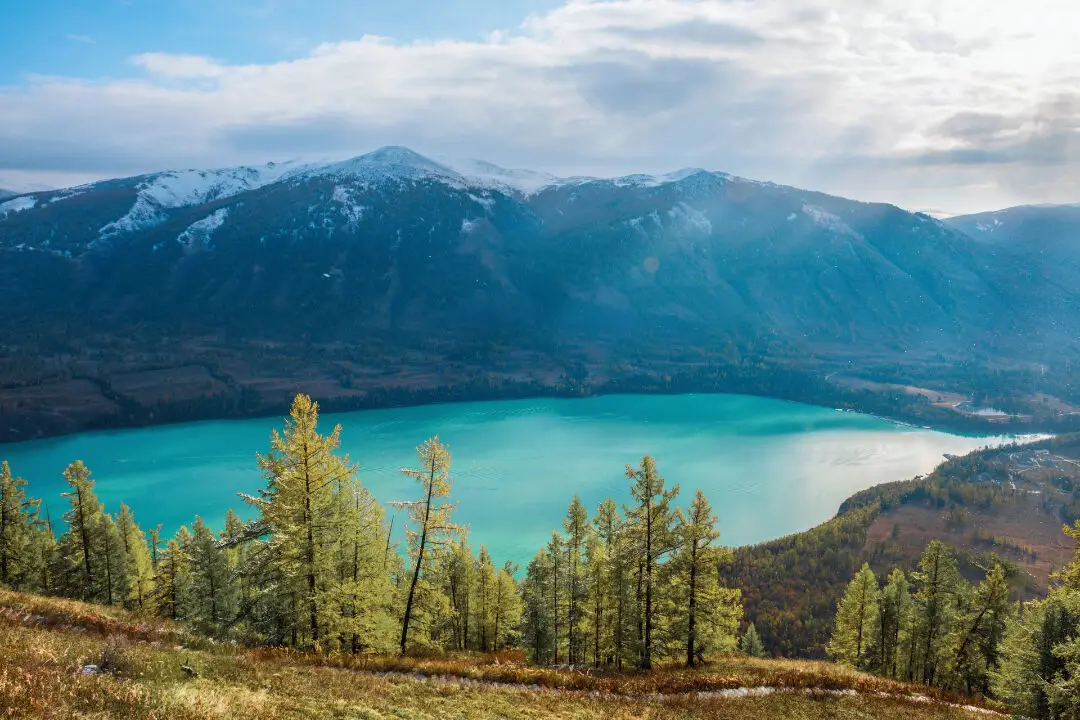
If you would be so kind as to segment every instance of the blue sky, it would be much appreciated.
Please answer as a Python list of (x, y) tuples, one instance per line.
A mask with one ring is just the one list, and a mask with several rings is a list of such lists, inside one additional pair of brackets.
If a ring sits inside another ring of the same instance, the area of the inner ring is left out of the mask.
[(652, 0), (2, 0), (0, 19), (0, 186), (23, 191), (176, 168), (217, 167), (293, 159), (346, 158), (387, 144), (404, 145), (427, 155), (464, 157), (561, 174), (614, 174), (700, 167), (923, 210), (964, 213), (1026, 202), (1080, 202), (1080, 43), (1080, 3), (1072, 0)]
[(302, 56), (321, 43), (354, 39), (364, 35), (382, 35), (404, 40), (445, 37), (476, 40), (495, 30), (519, 25), (528, 15), (558, 6), (556, 0), (299, 0), (5, 0), (0, 27), (0, 84), (19, 84), (29, 75), (61, 75), (87, 78), (136, 76), (138, 70), (130, 64), (129, 57), (147, 52), (207, 55), (234, 64), (276, 62)]

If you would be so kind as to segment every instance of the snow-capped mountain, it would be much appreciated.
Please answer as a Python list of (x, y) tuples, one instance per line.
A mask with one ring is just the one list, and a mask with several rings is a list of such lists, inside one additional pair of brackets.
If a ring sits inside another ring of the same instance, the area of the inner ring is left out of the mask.
[[(0, 281), (15, 289), (0, 316), (0, 330), (15, 328), (42, 314), (85, 319), (87, 328), (182, 324), (202, 332), (245, 327), (288, 338), (311, 332), (312, 317), (326, 340), (351, 342), (384, 332), (400, 340), (447, 335), (531, 347), (570, 337), (634, 342), (645, 337), (693, 343), (770, 337), (809, 352), (934, 353), (960, 355), (973, 349), (1033, 355), (1080, 337), (1080, 316), (1073, 312), (1080, 286), (1080, 262), (1048, 270), (1043, 256), (1020, 243), (999, 244), (968, 236), (961, 218), (946, 223), (888, 205), (870, 204), (694, 168), (663, 175), (563, 178), (476, 161), (432, 160), (403, 147), (388, 147), (344, 161), (163, 172), (16, 197), (0, 203)], [(1054, 291), (1032, 287), (1025, 279), (1054, 276)]]

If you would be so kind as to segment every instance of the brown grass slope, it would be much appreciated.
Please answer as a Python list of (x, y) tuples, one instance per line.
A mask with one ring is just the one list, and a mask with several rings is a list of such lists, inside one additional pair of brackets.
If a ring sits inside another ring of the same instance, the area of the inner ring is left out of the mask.
[[(0, 590), (0, 718), (258, 719), (387, 718), (699, 718), (947, 718), (986, 717), (987, 709), (963, 708), (944, 695), (927, 696), (924, 688), (898, 684), (824, 663), (724, 658), (698, 670), (662, 669), (647, 675), (614, 676), (524, 666), (510, 656), (421, 658), (316, 656), (271, 649), (248, 649), (195, 637), (176, 625), (82, 603), (31, 596)], [(770, 695), (725, 697), (724, 689), (765, 686), (781, 690)]]

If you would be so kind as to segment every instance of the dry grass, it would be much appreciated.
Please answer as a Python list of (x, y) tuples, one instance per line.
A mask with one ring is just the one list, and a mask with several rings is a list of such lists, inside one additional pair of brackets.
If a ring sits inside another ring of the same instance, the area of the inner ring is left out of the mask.
[[(234, 718), (242, 720), (381, 718), (577, 718), (601, 720), (687, 718), (840, 718), (958, 718), (975, 716), (958, 708), (904, 697), (921, 691), (823, 663), (723, 659), (697, 670), (663, 668), (646, 675), (620, 675), (528, 667), (517, 656), (424, 658), (321, 656), (266, 649), (252, 650), (196, 640), (172, 624), (142, 619), (121, 611), (0, 591), (0, 718), (112, 718), (198, 720)], [(743, 686), (775, 686), (800, 691), (746, 698), (729, 698), (699, 694)], [(860, 694), (841, 695), (801, 692), (809, 688), (855, 691)], [(104, 673), (81, 674), (82, 667), (109, 663)], [(194, 679), (179, 668), (186, 663), (199, 671)]]

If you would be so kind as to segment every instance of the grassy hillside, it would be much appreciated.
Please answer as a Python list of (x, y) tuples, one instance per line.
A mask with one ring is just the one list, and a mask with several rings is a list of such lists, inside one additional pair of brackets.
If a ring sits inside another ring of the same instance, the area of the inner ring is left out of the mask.
[(940, 540), (952, 547), (968, 580), (978, 581), (993, 555), (1007, 566), (1014, 600), (1027, 600), (1046, 594), (1049, 573), (1064, 566), (1073, 556), (1074, 544), (1060, 529), (1080, 518), (1080, 435), (1067, 435), (1025, 447), (989, 450), (950, 460), (925, 477), (877, 486), (847, 499), (835, 518), (806, 532), (735, 550), (733, 561), (721, 571), (726, 583), (742, 588), (747, 620), (754, 622), (770, 653), (801, 657), (823, 657), (838, 600), (855, 571), (866, 561), (882, 578), (893, 566), (912, 571), (929, 540)]
[(172, 720), (316, 718), (677, 718), (985, 718), (988, 708), (967, 706), (948, 696), (858, 673), (827, 663), (724, 658), (696, 670), (661, 669), (648, 675), (612, 676), (578, 671), (527, 667), (511, 655), (431, 658), (317, 656), (272, 649), (247, 649), (197, 637), (173, 624), (130, 614), (122, 610), (0, 590), (0, 718), (168, 718)]

